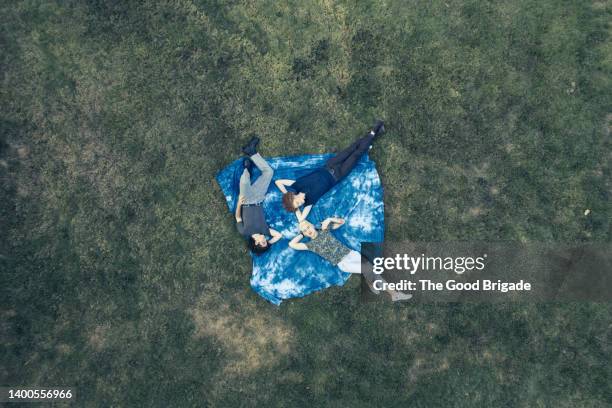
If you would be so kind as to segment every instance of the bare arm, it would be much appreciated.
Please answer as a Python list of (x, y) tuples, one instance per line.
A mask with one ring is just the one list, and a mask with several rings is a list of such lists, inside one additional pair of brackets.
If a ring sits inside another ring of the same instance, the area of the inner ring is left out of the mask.
[(326, 218), (321, 224), (321, 229), (325, 230), (331, 225), (332, 229), (336, 229), (343, 225), (345, 221), (341, 218), (331, 217)]
[(302, 222), (301, 221), (306, 219), (306, 218), (310, 212), (312, 207), (312, 205), (311, 205), (304, 207), (304, 208), (301, 212), (298, 208), (296, 211), (296, 215), (298, 219), (298, 222)]
[(294, 184), (295, 182), (295, 180), (284, 179), (280, 179), (275, 181), (275, 184), (280, 191), (284, 194), (287, 193), (286, 186), (290, 186)]
[(275, 243), (282, 238), (282, 234), (275, 230), (271, 228), (270, 227), (269, 232), (272, 237), (268, 242), (270, 245)]
[(297, 250), (306, 250), (308, 249), (305, 243), (300, 242), (303, 238), (303, 234), (299, 234), (290, 241), (289, 246), (294, 249)]

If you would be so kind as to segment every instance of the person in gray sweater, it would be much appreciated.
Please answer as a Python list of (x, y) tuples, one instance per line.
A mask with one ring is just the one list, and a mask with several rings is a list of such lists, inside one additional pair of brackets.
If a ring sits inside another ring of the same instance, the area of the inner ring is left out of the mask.
[[(239, 184), (239, 195), (235, 215), (238, 232), (247, 239), (247, 245), (252, 252), (257, 255), (264, 253), (283, 236), (280, 233), (269, 227), (266, 221), (262, 205), (273, 176), (273, 170), (256, 149), (260, 139), (254, 135), (247, 145), (243, 147), (243, 153), (248, 156), (243, 162), (244, 168)], [(251, 173), (254, 164), (262, 173), (255, 182), (251, 183)]]

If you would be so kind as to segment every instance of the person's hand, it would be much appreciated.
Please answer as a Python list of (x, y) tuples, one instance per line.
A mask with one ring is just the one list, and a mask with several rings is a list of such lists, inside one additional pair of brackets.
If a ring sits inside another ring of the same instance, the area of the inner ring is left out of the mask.
[(333, 220), (333, 224), (332, 228), (335, 229), (337, 229), (341, 227), (345, 222), (345, 220), (341, 218), (334, 218)]
[(327, 230), (327, 229), (332, 221), (333, 221), (332, 218), (326, 218), (321, 224), (321, 229), (323, 230)]

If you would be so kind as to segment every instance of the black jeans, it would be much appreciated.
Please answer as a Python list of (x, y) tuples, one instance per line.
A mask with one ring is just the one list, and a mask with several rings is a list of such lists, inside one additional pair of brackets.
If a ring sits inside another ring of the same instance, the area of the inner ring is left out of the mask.
[(352, 170), (363, 154), (367, 152), (375, 136), (368, 133), (367, 135), (362, 137), (357, 140), (347, 148), (337, 154), (326, 162), (325, 167), (327, 168), (337, 181), (343, 178)]

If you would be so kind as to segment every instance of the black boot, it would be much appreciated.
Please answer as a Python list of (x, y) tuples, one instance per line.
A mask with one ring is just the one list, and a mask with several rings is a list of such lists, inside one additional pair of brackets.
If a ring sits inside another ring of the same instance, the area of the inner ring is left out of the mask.
[(372, 129), (372, 132), (374, 132), (374, 136), (377, 137), (381, 135), (385, 132), (384, 123), (382, 120), (377, 120), (375, 124)]
[(248, 143), (242, 148), (242, 152), (248, 156), (251, 156), (257, 153), (257, 144), (258, 146), (260, 140), (258, 136), (257, 135), (253, 135)]
[(243, 163), (243, 167), (250, 173), (248, 174), (252, 174), (253, 163), (251, 159), (247, 157), (248, 158), (244, 158)]

